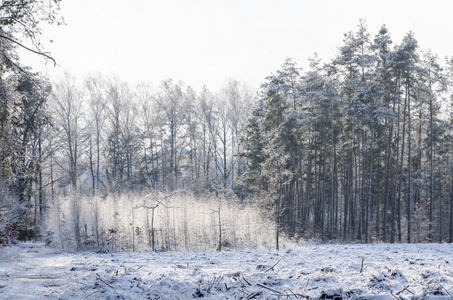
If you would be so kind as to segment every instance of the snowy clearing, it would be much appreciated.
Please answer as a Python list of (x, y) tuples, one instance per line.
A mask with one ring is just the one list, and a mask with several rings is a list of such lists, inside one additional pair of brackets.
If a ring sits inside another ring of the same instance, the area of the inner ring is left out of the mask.
[(191, 299), (195, 298), (214, 299), (414, 299), (451, 299), (453, 294), (453, 244), (410, 244), (394, 245), (386, 244), (364, 245), (309, 245), (278, 251), (269, 250), (222, 252), (165, 252), (159, 253), (147, 252), (103, 254), (91, 253), (56, 253), (54, 249), (45, 248), (42, 244), (26, 243), (0, 249), (0, 299)]

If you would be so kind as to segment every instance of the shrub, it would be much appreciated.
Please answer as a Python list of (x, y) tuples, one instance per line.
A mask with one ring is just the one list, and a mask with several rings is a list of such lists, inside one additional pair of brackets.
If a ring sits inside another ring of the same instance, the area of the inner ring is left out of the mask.
[(161, 193), (156, 191), (146, 195), (138, 194), (109, 195), (105, 198), (71, 195), (56, 199), (47, 216), (44, 230), (52, 230), (54, 234), (52, 244), (64, 250), (73, 250), (90, 249), (104, 252), (153, 250), (158, 251), (193, 251), (250, 249), (269, 248), (274, 246), (275, 224), (262, 213), (262, 209), (254, 203), (244, 203), (232, 196), (221, 196), (211, 195), (195, 196), (191, 194), (175, 193)]

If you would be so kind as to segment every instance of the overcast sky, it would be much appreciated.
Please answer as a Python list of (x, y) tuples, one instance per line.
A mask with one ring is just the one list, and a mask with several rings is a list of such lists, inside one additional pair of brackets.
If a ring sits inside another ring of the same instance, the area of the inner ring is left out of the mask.
[(279, 69), (286, 58), (290, 57), (305, 69), (308, 60), (316, 51), (325, 63), (334, 58), (346, 32), (356, 29), (360, 18), (365, 19), (370, 33), (374, 36), (383, 23), (387, 25), (393, 41), (399, 43), (408, 31), (413, 31), (421, 49), (437, 52), (443, 63), (445, 55), (453, 56), (453, 0), (447, 0), (328, 0), (121, 0), (63, 0), (61, 6), (67, 25), (56, 28), (45, 28), (45, 38), (55, 40), (50, 44), (43, 39), (47, 48), (60, 66), (54, 67), (50, 62), (46, 65), (42, 57), (31, 55), (22, 55), (22, 62), (52, 78), (66, 70), (80, 78), (89, 73), (101, 72), (107, 75), (113, 73), (132, 84), (147, 80), (157, 87), (162, 80), (169, 78), (182, 81), (199, 91), (204, 84), (214, 91), (221, 87), (227, 77), (246, 82), (253, 88), (258, 89), (264, 78)]

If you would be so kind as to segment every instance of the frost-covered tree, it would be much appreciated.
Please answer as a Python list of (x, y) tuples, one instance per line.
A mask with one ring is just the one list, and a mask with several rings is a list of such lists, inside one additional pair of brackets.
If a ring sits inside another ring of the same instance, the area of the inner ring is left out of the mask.
[(43, 34), (41, 23), (56, 24), (63, 24), (63, 19), (58, 15), (61, 0), (52, 0), (48, 1), (32, 0), (26, 1), (16, 0), (3, 1), (0, 5), (0, 50), (2, 54), (2, 65), (8, 68), (18, 69), (24, 72), (26, 68), (22, 67), (16, 51), (18, 47), (22, 48), (55, 62), (55, 61), (48, 53), (44, 52), (41, 42)]
[(103, 128), (106, 124), (105, 120), (106, 112), (106, 101), (105, 97), (106, 81), (101, 75), (96, 76), (86, 76), (84, 83), (84, 88), (86, 91), (86, 96), (89, 100), (88, 110), (89, 138), (89, 146), (88, 150), (89, 164), (92, 186), (92, 192), (95, 197), (98, 194), (101, 188), (105, 191), (105, 183), (101, 174), (101, 145), (104, 138)]
[[(450, 186), (450, 190), (449, 199), (448, 203), (450, 204), (448, 208), (449, 212), (448, 237), (448, 242), (453, 244), (453, 164), (453, 153), (447, 153), (446, 155), (450, 157), (449, 164), (449, 173), (451, 179)], [(451, 110), (453, 107), (453, 56), (450, 58), (446, 58), (446, 86), (447, 90), (446, 95), (446, 99), (447, 107)], [(453, 126), (453, 114), (450, 113), (447, 119), (447, 127), (449, 132), (447, 141), (446, 145), (452, 147), (453, 145), (453, 136), (452, 132)]]
[(407, 210), (407, 241), (409, 244), (412, 240), (413, 216), (414, 205), (413, 192), (413, 178), (412, 167), (413, 163), (412, 150), (412, 128), (411, 124), (412, 116), (411, 103), (416, 96), (415, 89), (415, 80), (416, 64), (419, 58), (417, 52), (418, 44), (411, 32), (405, 36), (402, 43), (397, 50), (396, 58), (397, 64), (401, 69), (402, 86), (403, 86), (405, 98), (407, 119), (408, 120), (407, 127), (407, 179), (408, 177), (407, 184), (406, 200)]
[(178, 189), (178, 182), (181, 170), (180, 169), (181, 156), (184, 151), (184, 146), (185, 142), (184, 138), (187, 128), (185, 125), (185, 118), (187, 110), (187, 104), (185, 100), (182, 83), (175, 83), (171, 80), (166, 80), (161, 83), (158, 95), (158, 106), (162, 122), (162, 144), (165, 148), (162, 149), (164, 158), (163, 160), (165, 176), (163, 174), (165, 185), (168, 189), (173, 190)]
[(429, 149), (427, 157), (429, 170), (428, 174), (429, 178), (427, 185), (427, 203), (429, 203), (429, 237), (432, 241), (434, 238), (434, 207), (436, 201), (440, 204), (441, 195), (435, 193), (435, 183), (442, 178), (434, 179), (435, 157), (435, 153), (440, 145), (441, 134), (438, 130), (439, 126), (439, 121), (438, 116), (440, 108), (440, 104), (438, 100), (440, 93), (445, 86), (442, 72), (442, 68), (437, 61), (437, 56), (430, 51), (423, 53), (421, 64), (422, 70), (420, 73), (419, 83), (418, 87), (420, 91), (419, 94), (423, 102), (423, 106), (427, 108), (428, 122), (426, 130), (426, 142), (424, 143)]
[[(341, 128), (339, 96), (335, 84), (336, 77), (328, 75), (328, 70), (331, 66), (322, 67), (320, 58), (316, 55), (309, 60), (310, 68), (303, 76), (302, 117), (303, 138), (308, 139), (308, 154), (303, 158), (307, 160), (307, 180), (303, 202), (299, 204), (303, 224), (308, 224), (311, 212), (314, 218), (313, 231), (329, 232), (332, 238), (336, 230), (335, 220), (338, 216), (338, 187), (336, 173), (338, 167), (336, 158), (338, 138)], [(320, 185), (325, 187), (326, 191), (317, 197), (311, 205), (310, 200), (315, 198), (311, 196), (317, 189), (313, 184), (319, 180)], [(313, 164), (316, 160), (323, 166), (313, 173)], [(312, 205), (314, 210), (310, 212)]]
[(63, 173), (63, 177), (60, 182), (63, 186), (68, 186), (70, 190), (76, 191), (78, 189), (79, 177), (82, 172), (80, 166), (80, 160), (86, 146), (87, 136), (87, 126), (84, 122), (83, 116), (86, 112), (83, 103), (83, 97), (82, 93), (76, 84), (75, 77), (66, 73), (59, 83), (54, 84), (52, 96), (52, 106), (54, 119), (55, 129), (58, 133), (58, 142), (60, 149), (60, 155), (54, 158), (58, 161)]
[(246, 119), (250, 113), (250, 109), (252, 105), (253, 98), (248, 88), (243, 84), (236, 80), (228, 79), (225, 86), (221, 92), (221, 96), (226, 103), (226, 116), (228, 120), (229, 128), (228, 128), (230, 139), (229, 155), (228, 153), (230, 164), (231, 189), (241, 193), (237, 189), (236, 178), (240, 176), (244, 172), (245, 168), (244, 162), (242, 160), (239, 155), (240, 151), (240, 138), (243, 136)]
[(134, 167), (136, 164), (135, 160), (140, 158), (137, 155), (140, 148), (140, 140), (139, 142), (136, 102), (135, 96), (128, 83), (116, 77), (113, 77), (108, 80), (106, 93), (107, 103), (107, 115), (109, 122), (109, 129), (107, 133), (108, 139), (108, 164), (106, 167), (106, 174), (110, 189), (120, 195), (124, 189), (133, 189), (134, 180)]
[[(19, 217), (10, 210), (14, 205), (7, 203), (19, 198), (21, 203), (26, 199), (30, 199), (31, 179), (35, 169), (40, 167), (40, 160), (31, 162), (40, 155), (39, 141), (41, 137), (38, 127), (31, 127), (42, 123), (44, 116), (42, 111), (48, 90), (48, 84), (31, 73), (28, 67), (21, 65), (17, 49), (21, 48), (42, 56), (55, 62), (51, 56), (43, 51), (40, 41), (42, 37), (42, 23), (58, 24), (62, 21), (58, 15), (60, 0), (55, 0), (46, 2), (38, 1), (27, 1), (11, 0), (0, 3), (0, 158), (0, 179), (5, 189), (10, 189), (14, 196), (8, 198), (9, 200), (0, 201), (1, 219), (5, 222), (21, 221), (28, 218), (31, 210), (21, 210), (25, 212)], [(23, 233), (28, 230), (29, 224), (23, 225), (21, 229)], [(22, 138), (15, 135), (21, 132)], [(4, 212), (4, 207), (11, 208)], [(35, 204), (29, 203), (29, 207)], [(23, 162), (28, 162), (24, 166)]]
[(136, 90), (137, 104), (139, 108), (138, 113), (138, 124), (141, 134), (141, 140), (143, 151), (143, 158), (140, 167), (143, 177), (141, 180), (146, 187), (150, 187), (157, 190), (159, 186), (159, 171), (161, 168), (158, 146), (159, 136), (159, 129), (160, 121), (158, 117), (158, 112), (155, 93), (153, 90), (151, 85), (146, 83), (141, 83)]
[(255, 105), (243, 138), (243, 155), (249, 166), (242, 177), (243, 188), (255, 194), (265, 191), (273, 191), (279, 213), (276, 217), (281, 229), (287, 233), (368, 242), (375, 240), (389, 242), (404, 241), (445, 240), (446, 224), (442, 221), (446, 215), (442, 210), (448, 202), (445, 191), (446, 178), (450, 178), (448, 163), (449, 130), (440, 100), (445, 92), (445, 82), (442, 78), (442, 70), (433, 55), (428, 53), (420, 61), (417, 42), (410, 32), (401, 43), (393, 46), (387, 27), (383, 25), (373, 39), (367, 31), (365, 23), (361, 21), (356, 31), (348, 32), (336, 58), (329, 64), (322, 66), (316, 57), (310, 60), (310, 69), (304, 73), (289, 72), (291, 60), (287, 60), (277, 75), (270, 76), (262, 86), (262, 93)]

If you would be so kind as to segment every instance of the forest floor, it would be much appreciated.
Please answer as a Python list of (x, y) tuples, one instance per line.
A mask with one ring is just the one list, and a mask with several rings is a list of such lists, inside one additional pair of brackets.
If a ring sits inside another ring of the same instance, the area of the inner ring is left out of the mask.
[(158, 253), (148, 252), (100, 254), (90, 252), (76, 253), (62, 253), (38, 243), (24, 243), (0, 248), (0, 299), (191, 299), (195, 298), (214, 299), (453, 299), (453, 244), (426, 244), (316, 245), (312, 244), (278, 251), (270, 250), (210, 252), (166, 252)]

